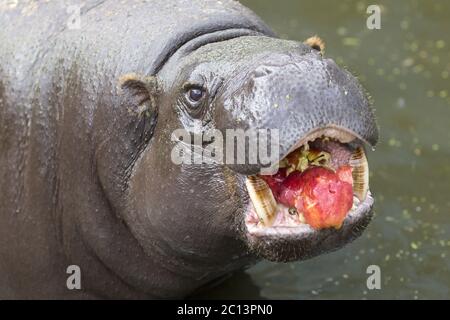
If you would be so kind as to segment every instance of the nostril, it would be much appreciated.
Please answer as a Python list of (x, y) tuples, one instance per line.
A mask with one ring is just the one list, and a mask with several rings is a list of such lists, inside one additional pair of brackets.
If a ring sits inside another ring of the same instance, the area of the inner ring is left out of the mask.
[(273, 71), (266, 67), (258, 67), (253, 73), (254, 78), (264, 77), (271, 74), (272, 72)]

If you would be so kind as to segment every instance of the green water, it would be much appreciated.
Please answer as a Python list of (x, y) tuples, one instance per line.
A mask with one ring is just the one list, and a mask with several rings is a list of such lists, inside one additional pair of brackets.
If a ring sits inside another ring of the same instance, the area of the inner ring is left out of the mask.
[[(375, 152), (369, 153), (371, 169), (371, 189), (376, 199), (376, 216), (362, 237), (337, 252), (299, 263), (281, 264), (263, 262), (249, 270), (230, 279), (209, 295), (213, 297), (232, 298), (272, 298), (305, 299), (331, 298), (344, 299), (398, 299), (450, 299), (450, 60), (450, 1), (398, 1), (246, 0), (241, 2), (251, 8), (284, 38), (303, 40), (316, 33), (326, 41), (325, 54), (357, 75), (373, 99), (381, 132), (381, 140)], [(369, 30), (366, 26), (366, 9), (369, 4), (379, 4), (381, 8), (381, 30)], [(381, 267), (381, 290), (368, 290), (366, 268), (374, 264)]]

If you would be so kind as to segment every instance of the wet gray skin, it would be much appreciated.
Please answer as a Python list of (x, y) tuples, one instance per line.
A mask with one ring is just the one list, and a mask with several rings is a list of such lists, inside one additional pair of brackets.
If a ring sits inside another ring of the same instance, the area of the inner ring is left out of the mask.
[[(216, 279), (264, 258), (280, 262), (306, 259), (340, 247), (357, 237), (370, 220), (373, 201), (370, 195), (345, 221), (341, 229), (315, 231), (307, 227), (288, 235), (251, 235), (243, 222), (249, 202), (244, 185), (245, 175), (259, 172), (261, 165), (176, 165), (171, 160), (173, 130), (184, 128), (196, 135), (209, 130), (280, 128), (280, 160), (297, 143), (313, 132), (350, 133), (356, 138), (352, 143), (376, 145), (377, 129), (372, 111), (357, 80), (319, 52), (304, 44), (275, 38), (270, 29), (237, 2), (193, 1), (169, 1), (137, 2), (132, 6), (109, 1), (89, 2), (83, 11), (82, 29), (78, 31), (64, 29), (64, 6), (39, 4), (26, 11), (23, 3), (14, 8), (0, 7), (2, 24), (7, 26), (0, 34), (0, 94), (1, 180), (0, 206), (0, 297), (68, 297), (161, 298), (185, 296)], [(66, 290), (66, 267), (71, 264), (80, 265), (84, 288), (80, 291)], [(198, 101), (191, 100), (193, 88), (204, 92)], [(31, 37), (21, 36), (20, 30), (30, 30)]]

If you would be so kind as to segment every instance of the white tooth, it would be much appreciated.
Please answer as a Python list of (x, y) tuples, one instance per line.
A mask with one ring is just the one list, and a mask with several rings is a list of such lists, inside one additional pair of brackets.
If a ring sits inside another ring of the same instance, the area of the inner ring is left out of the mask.
[(360, 203), (360, 199), (359, 201), (358, 197), (354, 196), (353, 199), (352, 209), (350, 210), (354, 211), (352, 210), (356, 210), (356, 209)]
[(270, 188), (265, 181), (255, 176), (248, 176), (246, 180), (246, 186), (251, 200), (258, 216), (264, 225), (268, 226), (272, 225), (276, 217), (277, 208), (277, 204), (275, 199)]
[(300, 223), (305, 224), (306, 224), (306, 220), (302, 212), (300, 212), (299, 211), (298, 216)]
[(366, 197), (369, 187), (369, 170), (367, 158), (364, 151), (362, 147), (358, 147), (351, 155), (349, 163), (352, 168), (353, 186), (354, 193), (360, 201), (364, 201)]

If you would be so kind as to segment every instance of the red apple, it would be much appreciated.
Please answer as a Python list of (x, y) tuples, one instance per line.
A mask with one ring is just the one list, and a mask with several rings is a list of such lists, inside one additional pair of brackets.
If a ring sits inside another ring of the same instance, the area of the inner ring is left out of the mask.
[(296, 171), (292, 173), (287, 177), (285, 171), (279, 171), (275, 176), (264, 176), (263, 178), (271, 188), (276, 199), (280, 203), (290, 207), (296, 207), (298, 212), (302, 212), (307, 223), (315, 229), (330, 228), (328, 227), (340, 228), (344, 219), (351, 208), (353, 203), (352, 176), (352, 170), (350, 166), (342, 166), (335, 173), (333, 170), (323, 167), (313, 166), (302, 172)]

